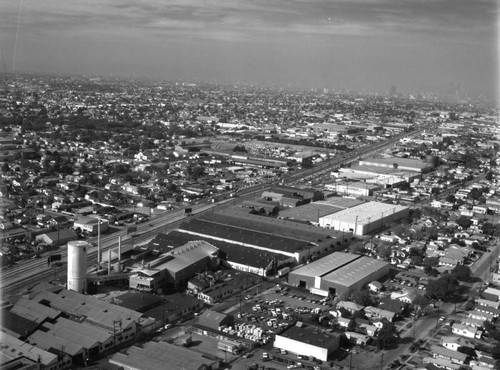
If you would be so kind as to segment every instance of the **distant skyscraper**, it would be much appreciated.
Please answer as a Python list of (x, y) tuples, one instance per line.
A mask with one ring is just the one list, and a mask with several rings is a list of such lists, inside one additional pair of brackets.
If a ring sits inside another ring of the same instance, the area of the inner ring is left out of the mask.
[(390, 95), (393, 96), (397, 94), (397, 87), (394, 85), (392, 85), (390, 89)]

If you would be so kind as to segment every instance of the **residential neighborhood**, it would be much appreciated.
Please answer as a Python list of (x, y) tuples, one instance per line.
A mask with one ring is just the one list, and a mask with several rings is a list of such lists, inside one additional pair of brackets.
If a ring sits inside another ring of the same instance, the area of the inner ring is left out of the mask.
[[(292, 369), (496, 369), (500, 358), (500, 280), (498, 239), (500, 235), (499, 111), (480, 101), (430, 96), (396, 96), (366, 95), (323, 90), (273, 89), (231, 85), (120, 80), (113, 78), (60, 77), (4, 74), (0, 91), (1, 215), (2, 318), (0, 328), (5, 369), (39, 362), (38, 368), (57, 369), (85, 367), (131, 370), (143, 363), (155, 369), (154, 355), (188, 369)], [(30, 355), (23, 354), (22, 346), (30, 346)]]

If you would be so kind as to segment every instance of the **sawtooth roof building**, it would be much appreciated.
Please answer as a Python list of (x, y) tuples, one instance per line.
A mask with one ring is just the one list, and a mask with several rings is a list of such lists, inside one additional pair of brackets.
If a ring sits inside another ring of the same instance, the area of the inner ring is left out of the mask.
[(325, 296), (329, 295), (348, 296), (354, 291), (359, 290), (365, 285), (373, 281), (383, 277), (389, 273), (390, 264), (382, 261), (363, 256), (341, 252), (336, 252), (295, 270), (289, 273), (288, 282), (290, 285), (309, 289), (312, 293), (316, 293)]

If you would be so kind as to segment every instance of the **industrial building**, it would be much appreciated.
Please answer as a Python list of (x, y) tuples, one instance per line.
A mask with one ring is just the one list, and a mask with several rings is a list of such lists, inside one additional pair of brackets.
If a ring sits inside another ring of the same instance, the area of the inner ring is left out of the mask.
[(85, 233), (89, 235), (94, 236), (98, 234), (99, 224), (100, 221), (100, 232), (107, 232), (109, 227), (109, 221), (105, 219), (99, 219), (95, 217), (87, 217), (83, 216), (78, 218), (74, 221), (73, 228), (75, 230), (80, 230)]
[(351, 180), (363, 181), (364, 183), (375, 184), (382, 186), (386, 188), (393, 187), (404, 182), (408, 182), (410, 183), (422, 176), (419, 172), (406, 171), (398, 168), (396, 169), (392, 167), (382, 167), (362, 165), (354, 166), (346, 168), (340, 168), (338, 172), (331, 173), (334, 176)]
[[(151, 320), (144, 317), (140, 323), (143, 314), (102, 301), (97, 298), (85, 295), (58, 287), (54, 287), (52, 291), (46, 290), (20, 298), (10, 310), (2, 313), (3, 317), (17, 316), (16, 321), (24, 325), (23, 334), (16, 337), (23, 339), (32, 346), (36, 346), (42, 350), (53, 353), (60, 354), (59, 362), (81, 364), (88, 359), (93, 359), (119, 345), (132, 342), (135, 338), (141, 326)], [(11, 327), (12, 337), (16, 336), (14, 327)], [(6, 335), (6, 329), (2, 329)]]
[(288, 264), (295, 264), (295, 258), (272, 252), (255, 249), (225, 241), (217, 240), (202, 236), (194, 235), (190, 233), (184, 233), (180, 231), (173, 231), (168, 234), (158, 234), (162, 236), (154, 239), (150, 244), (154, 250), (170, 250), (173, 248), (179, 247), (193, 241), (204, 241), (218, 248), (221, 264), (229, 266), (240, 271), (249, 272), (261, 276), (266, 276), (271, 274), (272, 270)]
[(330, 184), (325, 185), (325, 190), (332, 191), (341, 196), (352, 196), (356, 197), (365, 196), (371, 196), (376, 191), (380, 190), (381, 188), (380, 186), (364, 182), (342, 181), (344, 182), (337, 182)]
[(138, 369), (145, 370), (172, 369), (195, 370), (214, 370), (219, 368), (219, 359), (208, 357), (208, 355), (193, 351), (189, 349), (171, 344), (164, 341), (156, 342), (152, 341), (146, 343), (140, 347), (134, 346), (130, 347), (125, 353), (117, 353), (113, 355), (109, 362), (120, 367), (125, 370), (134, 370)]
[(166, 287), (178, 287), (187, 284), (188, 280), (197, 273), (212, 269), (219, 265), (218, 250), (219, 249), (208, 243), (203, 241), (193, 241), (164, 254), (151, 261), (146, 263), (142, 263), (138, 266), (132, 269), (132, 274), (129, 279), (129, 287), (132, 289), (150, 292), (155, 292), (159, 289)]
[(341, 231), (351, 232), (355, 235), (365, 235), (381, 229), (393, 222), (400, 220), (408, 216), (409, 212), (409, 208), (404, 206), (390, 204), (378, 202), (367, 202), (355, 207), (347, 209), (328, 215), (319, 218), (319, 225), (323, 227)]
[(292, 326), (280, 334), (276, 334), (273, 346), (287, 351), (294, 354), (304, 356), (308, 359), (312, 357), (322, 361), (327, 361), (330, 354), (339, 348), (341, 333), (330, 332), (318, 327), (310, 325), (306, 325), (301, 322), (297, 322), (296, 326)]
[(313, 225), (301, 224), (291, 221), (253, 215), (246, 215), (244, 219), (235, 214), (227, 215), (215, 214), (199, 219), (193, 219), (180, 225), (178, 231), (184, 233), (209, 240), (219, 241), (241, 246), (252, 249), (261, 251), (261, 253), (273, 253), (292, 258), (297, 262), (301, 262), (310, 258), (332, 250), (336, 246), (342, 244), (341, 233), (332, 230), (323, 232)]
[(20, 340), (4, 332), (0, 336), (0, 368), (7, 370), (22, 369), (35, 369), (58, 370), (68, 368), (72, 364), (69, 358), (60, 357), (56, 354)]
[(389, 273), (390, 264), (382, 261), (363, 256), (341, 252), (336, 252), (329, 255), (293, 271), (288, 275), (288, 282), (290, 285), (309, 289), (312, 293), (326, 296), (330, 295), (347, 296), (371, 282), (380, 279)]
[(396, 169), (409, 171), (414, 172), (424, 173), (429, 171), (433, 168), (433, 164), (419, 159), (404, 158), (398, 157), (392, 157), (390, 158), (373, 158), (361, 160), (359, 161), (359, 165), (362, 166), (364, 165), (369, 166), (392, 168)]
[(71, 229), (59, 229), (61, 230), (54, 231), (35, 236), (36, 241), (47, 244), (47, 245), (58, 246), (66, 243), (70, 241), (77, 240), (78, 237), (75, 231)]

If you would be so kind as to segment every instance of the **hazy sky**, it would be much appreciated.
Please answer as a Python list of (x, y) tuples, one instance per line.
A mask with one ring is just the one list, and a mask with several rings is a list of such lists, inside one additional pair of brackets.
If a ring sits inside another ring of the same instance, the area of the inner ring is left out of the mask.
[(55, 72), (150, 77), (168, 80), (182, 79), (212, 81), (323, 87), (386, 91), (395, 84), (400, 91), (444, 90), (451, 84), (460, 84), (462, 89), (471, 93), (493, 95), (498, 85), (498, 0), (232, 0), (147, 0), (8, 0), (0, 1), (0, 43), (2, 60), (8, 71)]

